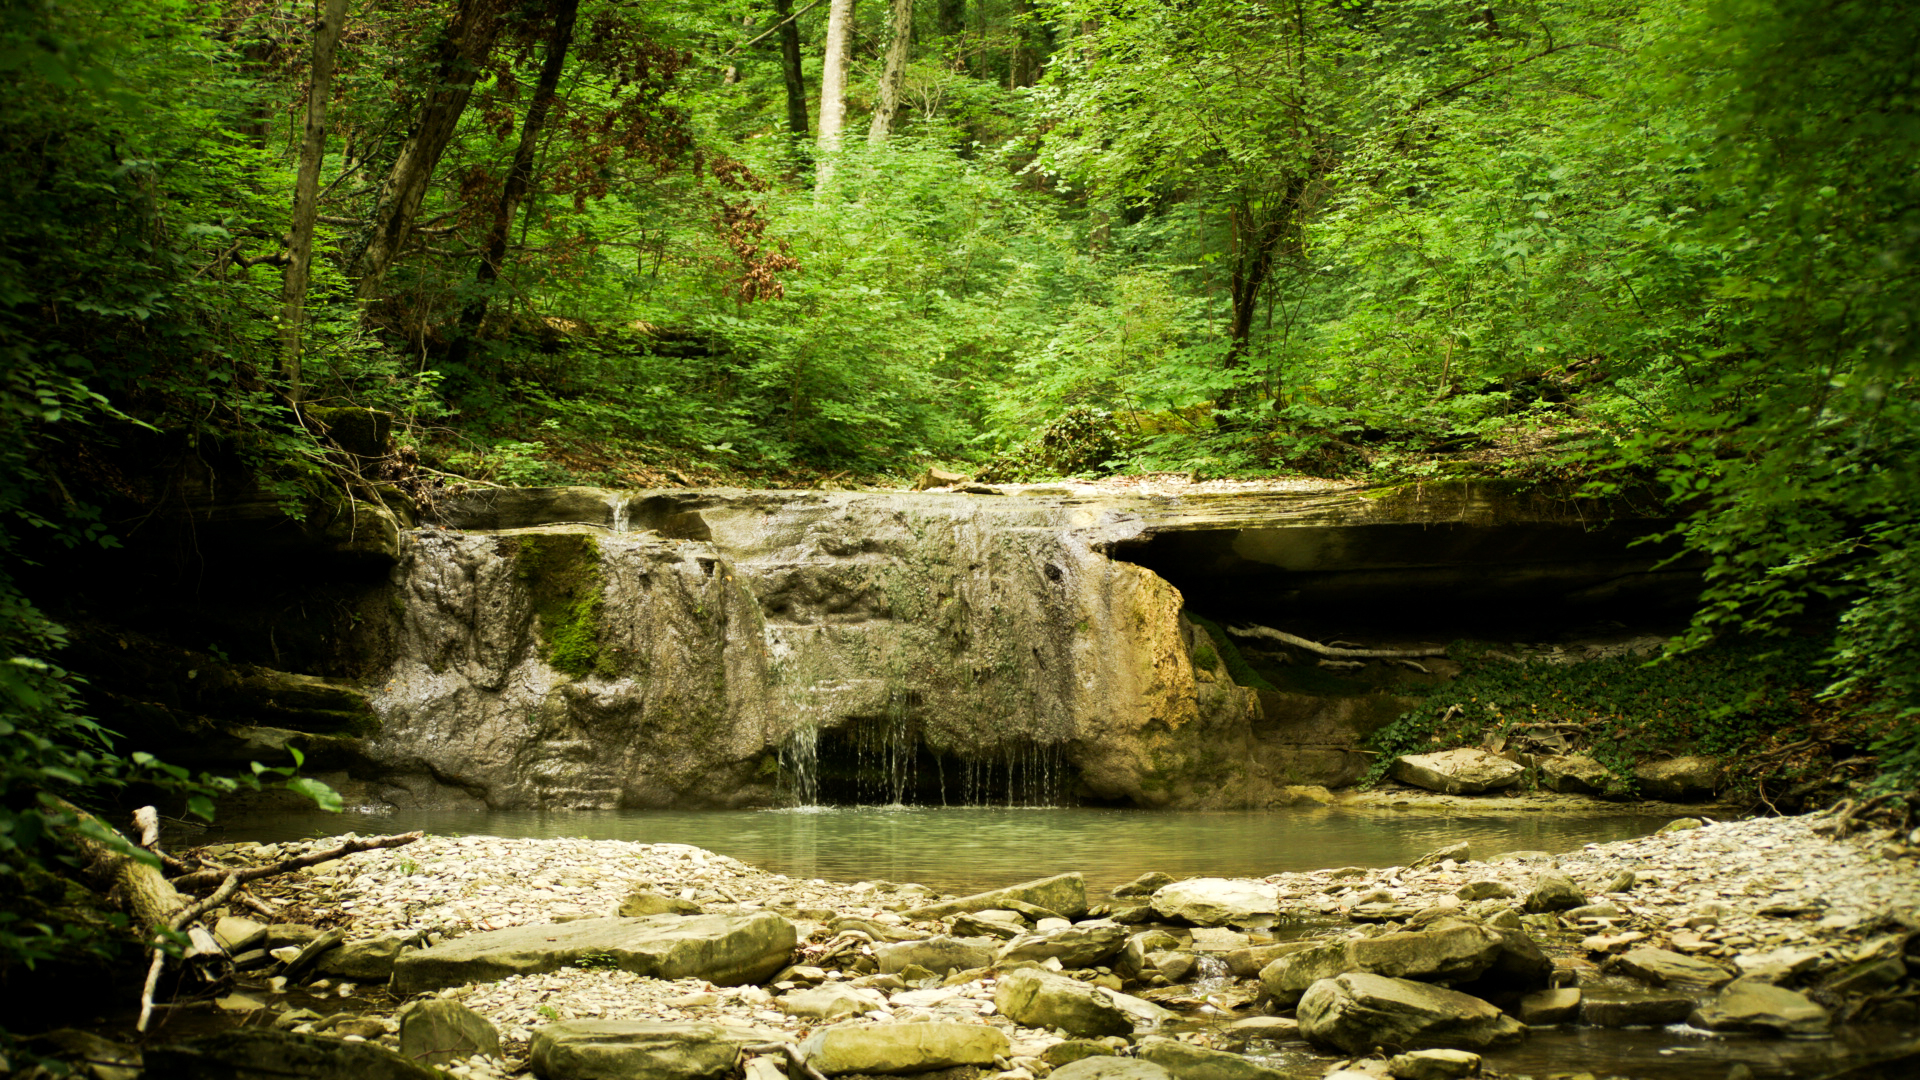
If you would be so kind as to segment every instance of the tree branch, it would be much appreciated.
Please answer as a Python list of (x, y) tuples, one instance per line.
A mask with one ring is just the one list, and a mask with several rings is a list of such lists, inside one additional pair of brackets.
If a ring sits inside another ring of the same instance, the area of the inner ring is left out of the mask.
[(1264, 626), (1248, 625), (1227, 628), (1229, 633), (1242, 637), (1275, 640), (1326, 657), (1341, 659), (1405, 659), (1421, 657), (1444, 657), (1448, 654), (1444, 647), (1430, 647), (1402, 650), (1348, 649), (1332, 647)]
[(265, 866), (236, 871), (201, 871), (172, 880), (170, 884), (177, 890), (195, 890), (228, 880), (241, 884), (311, 866), (363, 851), (403, 846), (422, 839), (424, 833), (417, 831), (393, 836), (349, 840), (335, 848), (308, 854)]
[(1608, 43), (1585, 41), (1550, 46), (1540, 52), (1483, 72), (1419, 99), (1406, 109), (1408, 116), (1430, 104), (1492, 77), (1509, 72), (1520, 66), (1561, 51), (1584, 46), (1603, 48), (1621, 51), (1619, 47)]

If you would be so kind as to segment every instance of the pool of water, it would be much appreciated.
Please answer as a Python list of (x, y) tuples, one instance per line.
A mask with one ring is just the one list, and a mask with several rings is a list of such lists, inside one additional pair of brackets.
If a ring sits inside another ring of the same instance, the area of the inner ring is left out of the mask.
[(1467, 840), (1477, 858), (1517, 849), (1555, 852), (1648, 834), (1666, 819), (1632, 814), (1462, 813), (1415, 810), (1312, 808), (1249, 812), (1177, 812), (1132, 810), (862, 807), (756, 811), (646, 811), (302, 813), (229, 821), (201, 841), (276, 841), (353, 832), (364, 834), (422, 830), (437, 834), (518, 837), (577, 837), (694, 844), (765, 869), (803, 878), (916, 882), (951, 892), (977, 891), (1062, 872), (1081, 871), (1095, 896), (1150, 870), (1185, 876), (1250, 876), (1348, 866), (1401, 866), (1436, 848)]

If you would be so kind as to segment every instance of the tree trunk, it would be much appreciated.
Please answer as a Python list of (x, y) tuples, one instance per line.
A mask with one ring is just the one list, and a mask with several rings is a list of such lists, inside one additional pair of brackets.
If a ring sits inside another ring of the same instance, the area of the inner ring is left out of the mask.
[(310, 275), (313, 238), (317, 215), (317, 199), (326, 138), (326, 112), (330, 96), (336, 51), (346, 18), (347, 0), (327, 0), (320, 19), (315, 25), (306, 124), (300, 151), (288, 247), (288, 261), (283, 275), (281, 336), (282, 342), (282, 372), (288, 383), (288, 399), (297, 405), (302, 397), (301, 374), (302, 330), (305, 297)]
[[(1224, 366), (1229, 370), (1237, 369), (1244, 362), (1261, 291), (1270, 278), (1275, 254), (1293, 227), (1295, 214), (1303, 186), (1299, 181), (1289, 180), (1281, 191), (1264, 205), (1244, 204), (1234, 211), (1232, 223), (1234, 250), (1230, 265), (1231, 324), (1229, 330), (1229, 348)], [(1223, 404), (1230, 407), (1237, 401), (1238, 391), (1231, 387), (1223, 395)]]
[(803, 77), (799, 30), (796, 19), (792, 17), (793, 0), (773, 0), (777, 17), (781, 21), (778, 32), (782, 61), (782, 70), (786, 93), (788, 131), (798, 139), (803, 139), (809, 134), (809, 126), (805, 86)]
[(543, 62), (494, 216), (476, 275), (476, 297), (462, 314), (461, 323), (469, 336), (483, 324), (489, 306), (493, 285), (498, 281), (506, 254), (512, 220), (531, 182), (535, 152), (561, 78), (578, 11), (579, 0), (552, 0), (553, 21)]
[(891, 0), (890, 13), (892, 36), (885, 59), (876, 106), (869, 131), (869, 144), (882, 145), (890, 135), (903, 111), (902, 99), (905, 71), (910, 52), (914, 12), (913, 0)]
[(851, 34), (856, 0), (831, 0), (824, 54), (819, 115), (818, 147), (825, 155), (839, 149), (844, 125), (846, 102), (846, 85), (850, 61)]
[(439, 44), (429, 92), (380, 189), (366, 238), (352, 265), (357, 276), (356, 295), (364, 300), (376, 296), (390, 267), (404, 249), (439, 160), (451, 140), (500, 27), (498, 0), (461, 0)]
[(936, 11), (936, 30), (942, 37), (955, 37), (964, 32), (966, 17), (966, 0), (938, 0)]
[(1012, 0), (1013, 32), (1014, 45), (1010, 59), (1009, 88), (1030, 87), (1038, 80), (1041, 60), (1037, 50), (1034, 46), (1035, 32), (1031, 24), (1031, 18), (1035, 10), (1033, 0)]

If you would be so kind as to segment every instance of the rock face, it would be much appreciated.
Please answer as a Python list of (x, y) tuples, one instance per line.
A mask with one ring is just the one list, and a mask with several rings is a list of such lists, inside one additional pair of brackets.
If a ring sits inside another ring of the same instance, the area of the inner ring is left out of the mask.
[(937, 1021), (920, 1023), (841, 1024), (815, 1032), (800, 1048), (810, 1066), (828, 1075), (848, 1073), (912, 1073), (963, 1066), (990, 1066), (995, 1057), (1010, 1054), (1010, 1044), (1004, 1032), (987, 1025)]
[(545, 1026), (532, 1033), (530, 1062), (536, 1076), (607, 1080), (630, 1077), (651, 1080), (703, 1080), (732, 1073), (739, 1060), (742, 1046), (782, 1037), (776, 1032), (701, 1023), (673, 1023), (626, 1020), (569, 1021)]
[(1525, 1035), (1525, 1026), (1479, 998), (1439, 987), (1364, 973), (1349, 973), (1315, 983), (1301, 999), (1298, 1010), (1302, 1034), (1313, 1043), (1351, 1053), (1363, 1053), (1375, 1046), (1415, 1049), (1435, 1047), (1477, 1049), (1519, 1040)]
[(513, 975), (552, 971), (587, 960), (662, 979), (702, 978), (725, 986), (766, 979), (788, 963), (797, 939), (794, 924), (768, 911), (751, 915), (655, 916), (636, 919), (612, 917), (557, 924), (525, 925), (467, 936), (403, 955), (394, 966), (393, 985), (396, 993), (411, 994), (458, 984), (495, 981)]
[[(1659, 554), (1625, 547), (1634, 527), (1588, 530), (1558, 501), (1473, 483), (1424, 485), (1419, 492), (1248, 492), (1226, 500), (1036, 488), (1011, 498), (959, 494), (511, 489), (454, 497), (439, 507), (446, 529), (394, 533), (393, 666), (369, 680), (376, 733), (341, 743), (355, 773), (337, 777), (357, 802), (553, 809), (771, 804), (784, 798), (778, 753), (793, 738), (853, 741), (900, 702), (913, 702), (901, 736), (917, 751), (956, 763), (1006, 763), (1051, 753), (1063, 767), (1049, 773), (1095, 799), (1151, 807), (1266, 807), (1302, 784), (1343, 784), (1365, 766), (1354, 745), (1399, 710), (1384, 696), (1255, 692), (1228, 677), (1218, 644), (1180, 613), (1189, 599), (1167, 573), (1205, 593), (1223, 552), (1261, 589), (1337, 597), (1362, 588), (1391, 592), (1394, 575), (1550, 596), (1642, 575)], [(937, 777), (908, 771), (888, 797), (937, 801)], [(1507, 557), (1531, 552), (1517, 571)]]
[(1265, 925), (1271, 923), (1281, 909), (1277, 889), (1258, 882), (1232, 879), (1200, 878), (1165, 885), (1152, 894), (1152, 904), (1155, 911), (1164, 917), (1205, 927)]
[(1435, 753), (1402, 756), (1390, 767), (1390, 775), (1401, 782), (1446, 794), (1470, 795), (1505, 789), (1518, 783), (1526, 771), (1519, 764), (1478, 749), (1462, 748)]

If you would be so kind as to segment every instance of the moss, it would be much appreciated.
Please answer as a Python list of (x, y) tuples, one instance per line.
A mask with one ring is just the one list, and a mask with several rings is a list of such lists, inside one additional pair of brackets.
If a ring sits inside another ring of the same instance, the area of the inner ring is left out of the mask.
[(574, 534), (548, 534), (521, 538), (515, 573), (528, 589), (538, 623), (543, 657), (553, 669), (577, 678), (595, 674), (611, 677), (619, 673), (613, 651), (603, 645), (601, 611), (604, 601), (604, 582), (598, 546), (593, 537)]
[(1274, 685), (1255, 670), (1219, 624), (1202, 616), (1187, 611), (1187, 618), (1206, 633), (1219, 650), (1219, 657), (1215, 655), (1213, 649), (1202, 643), (1194, 650), (1193, 659), (1196, 664), (1208, 668), (1215, 667), (1219, 658), (1223, 656), (1229, 675), (1235, 684), (1255, 689), (1274, 690)]

